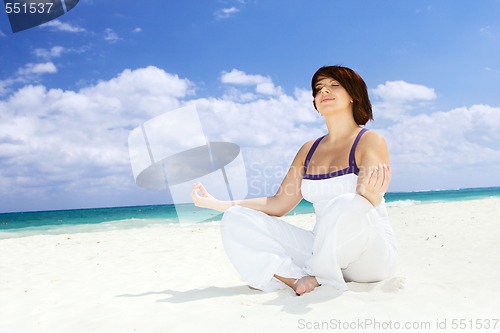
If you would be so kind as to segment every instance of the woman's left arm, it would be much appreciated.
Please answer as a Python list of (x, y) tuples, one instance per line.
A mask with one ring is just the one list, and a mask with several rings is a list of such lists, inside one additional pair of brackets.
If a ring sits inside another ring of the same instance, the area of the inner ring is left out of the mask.
[(359, 170), (357, 186), (356, 192), (366, 198), (374, 207), (382, 202), (384, 194), (388, 189), (392, 173), (390, 166), (389, 154), (385, 140), (380, 134), (372, 131), (368, 131), (362, 136), (357, 148), (355, 156)]

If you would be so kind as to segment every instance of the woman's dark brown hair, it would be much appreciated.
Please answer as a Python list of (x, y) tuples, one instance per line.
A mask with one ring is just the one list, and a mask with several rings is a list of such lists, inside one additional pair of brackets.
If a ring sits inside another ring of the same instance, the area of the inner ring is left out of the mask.
[[(313, 98), (319, 91), (316, 87), (317, 82), (324, 78), (332, 78), (338, 82), (347, 92), (351, 97), (353, 101), (353, 115), (355, 122), (359, 125), (365, 125), (369, 120), (373, 120), (372, 109), (367, 90), (366, 84), (359, 74), (349, 68), (340, 66), (325, 66), (318, 69), (312, 78), (311, 84)], [(313, 102), (316, 109), (315, 101)]]

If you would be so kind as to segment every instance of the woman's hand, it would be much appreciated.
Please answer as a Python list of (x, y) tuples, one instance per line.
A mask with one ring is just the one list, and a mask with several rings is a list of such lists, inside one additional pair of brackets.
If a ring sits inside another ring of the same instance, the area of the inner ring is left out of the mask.
[(198, 182), (198, 183), (194, 184), (191, 193), (191, 197), (194, 203), (197, 207), (219, 210), (218, 208), (220, 201), (215, 198), (210, 194), (208, 192), (202, 184)]
[(376, 193), (383, 194), (387, 191), (392, 176), (392, 172), (390, 166), (385, 164), (380, 164), (371, 171), (368, 178), (367, 186), (367, 190)]
[(385, 164), (380, 164), (368, 172), (368, 176), (363, 179), (359, 187), (358, 193), (363, 196), (372, 203), (373, 207), (374, 206), (378, 205), (382, 200), (384, 194), (387, 190), (389, 186), (392, 175), (392, 172), (390, 166)]

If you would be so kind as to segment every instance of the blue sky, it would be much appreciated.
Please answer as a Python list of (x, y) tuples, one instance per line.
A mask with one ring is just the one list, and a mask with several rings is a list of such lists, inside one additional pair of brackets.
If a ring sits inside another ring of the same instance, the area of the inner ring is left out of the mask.
[(333, 1), (160, 1), (146, 5), (136, 1), (82, 0), (72, 11), (42, 26), (12, 34), (5, 13), (0, 14), (0, 212), (167, 203), (170, 198), (162, 192), (140, 189), (135, 185), (128, 158), (127, 137), (131, 130), (151, 118), (186, 104), (196, 103), (211, 138), (235, 142), (242, 147), (246, 164), (254, 166), (248, 177), (259, 177), (259, 168), (272, 165), (277, 172), (259, 178), (260, 189), (250, 195), (271, 194), (301, 144), (324, 133), (325, 127), (313, 108), (309, 91), (310, 77), (319, 66), (339, 63), (357, 70), (367, 82), (376, 120), (367, 126), (385, 135), (390, 149), (394, 175), (391, 191), (405, 191), (467, 187), (500, 186), (498, 167), (500, 160), (500, 21), (500, 0), (443, 1)]

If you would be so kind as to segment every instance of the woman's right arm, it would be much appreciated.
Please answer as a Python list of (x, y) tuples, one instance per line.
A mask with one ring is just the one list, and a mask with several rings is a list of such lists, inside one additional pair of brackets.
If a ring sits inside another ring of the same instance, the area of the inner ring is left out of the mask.
[(225, 201), (216, 199), (209, 193), (201, 183), (195, 184), (192, 189), (191, 194), (194, 204), (198, 207), (213, 209), (222, 212), (235, 205), (239, 205), (263, 212), (272, 216), (280, 216), (284, 215), (294, 208), (299, 203), (302, 198), (302, 194), (300, 189), (303, 175), (303, 164), (307, 153), (312, 144), (312, 141), (303, 145), (296, 155), (276, 194), (272, 196), (238, 200)]

